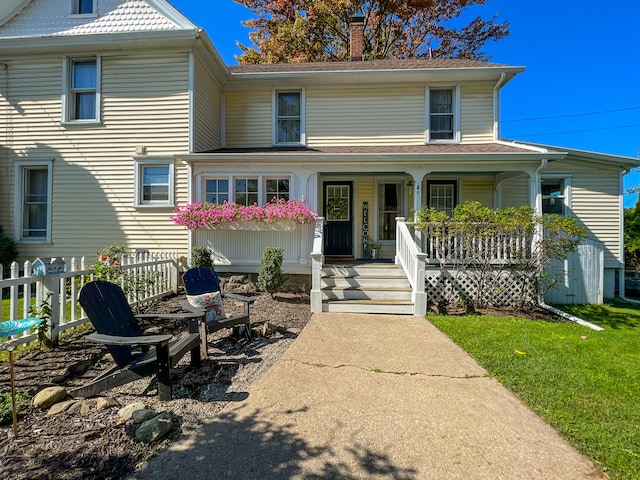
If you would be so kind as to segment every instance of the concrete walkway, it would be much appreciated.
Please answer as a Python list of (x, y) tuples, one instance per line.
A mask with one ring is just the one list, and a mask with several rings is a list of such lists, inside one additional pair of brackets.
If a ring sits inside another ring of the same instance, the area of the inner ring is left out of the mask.
[(343, 479), (584, 479), (604, 478), (587, 458), (578, 453), (509, 391), (488, 376), (484, 369), (424, 319), (401, 316), (340, 314), (315, 314), (293, 345), (270, 370), (251, 386), (247, 400), (224, 410), (215, 420), (202, 426), (149, 462), (148, 468), (135, 477), (147, 479)]

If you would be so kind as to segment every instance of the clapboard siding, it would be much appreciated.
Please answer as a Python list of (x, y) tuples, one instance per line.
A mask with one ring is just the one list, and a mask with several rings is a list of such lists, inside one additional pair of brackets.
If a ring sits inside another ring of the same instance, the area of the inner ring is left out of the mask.
[(364, 258), (362, 239), (363, 225), (362, 208), (363, 202), (368, 202), (369, 214), (369, 219), (368, 228), (370, 241), (374, 240), (376, 234), (374, 228), (376, 216), (375, 207), (375, 194), (374, 189), (376, 180), (372, 177), (361, 177), (356, 180), (354, 199), (354, 215), (356, 219), (356, 234), (354, 238), (355, 256), (358, 258)]
[(461, 89), (461, 119), (460, 123), (461, 129), (461, 142), (474, 144), (483, 143), (489, 143), (493, 141), (493, 92), (492, 87), (486, 86), (463, 86)]
[(562, 162), (554, 162), (553, 166), (543, 169), (542, 175), (551, 173), (571, 176), (571, 207), (572, 213), (578, 220), (580, 224), (586, 228), (588, 237), (596, 239), (604, 243), (605, 251), (605, 264), (609, 265), (622, 260), (620, 253), (620, 234), (621, 230), (620, 207), (620, 178), (619, 171), (612, 169), (594, 168), (574, 163)]
[[(8, 62), (7, 81), (0, 77), (0, 82), (7, 97), (3, 107), (10, 112), (5, 142), (7, 149), (0, 161), (9, 181), (0, 182), (0, 195), (13, 207), (13, 163), (17, 160), (53, 160), (52, 217), (52, 244), (19, 244), (21, 258), (32, 259), (38, 256), (86, 256), (91, 260), (94, 254), (111, 243), (126, 243), (131, 249), (175, 250), (186, 251), (187, 235), (185, 230), (170, 223), (171, 208), (134, 208), (134, 158), (137, 145), (145, 145), (148, 158), (170, 159), (175, 153), (187, 153), (189, 146), (189, 55), (185, 53), (156, 56), (102, 56), (101, 94), (102, 124), (93, 126), (62, 125), (61, 121), (62, 61), (60, 57), (28, 57)], [(187, 168), (178, 161), (175, 166), (175, 203), (185, 203), (187, 199)], [(10, 215), (3, 213), (3, 224), (12, 226)]]
[(217, 83), (209, 74), (206, 69), (201, 63), (196, 61), (195, 89), (194, 90), (194, 152), (206, 152), (221, 147), (221, 88)]
[(503, 208), (525, 206), (529, 205), (529, 177), (526, 175), (522, 175), (517, 177), (508, 179), (502, 182), (501, 187), (501, 205)]
[(267, 147), (272, 145), (272, 91), (233, 92), (226, 92), (226, 147), (232, 148), (245, 147)]
[(376, 89), (322, 90), (306, 89), (306, 130), (308, 147), (316, 147), (330, 145), (418, 145), (424, 143), (425, 117), (425, 105), (424, 100), (425, 88)]
[(493, 178), (477, 178), (465, 178), (462, 182), (462, 193), (461, 200), (462, 202), (469, 201), (475, 201), (479, 202), (484, 206), (490, 208), (494, 208), (493, 187)]

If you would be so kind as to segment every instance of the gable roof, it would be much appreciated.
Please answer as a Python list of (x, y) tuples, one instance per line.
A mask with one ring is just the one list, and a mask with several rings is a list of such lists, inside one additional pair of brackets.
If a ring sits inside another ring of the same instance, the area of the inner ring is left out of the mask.
[[(0, 26), (0, 39), (60, 37), (101, 34), (142, 32), (194, 31), (197, 27), (176, 9), (165, 0), (101, 0), (98, 4), (98, 11), (96, 15), (71, 15), (70, 9), (71, 5), (70, 0), (31, 0), (20, 10), (12, 9), (13, 16)], [(9, 0), (16, 5), (16, 0)]]

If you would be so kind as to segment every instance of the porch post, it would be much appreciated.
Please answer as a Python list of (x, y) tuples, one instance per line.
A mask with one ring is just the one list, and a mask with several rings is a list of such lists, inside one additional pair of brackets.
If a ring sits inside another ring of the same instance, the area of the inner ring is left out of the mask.
[[(422, 206), (423, 197), (422, 186), (425, 176), (431, 172), (424, 169), (418, 169), (416, 170), (410, 170), (405, 172), (410, 175), (411, 175), (414, 186), (413, 201), (413, 208), (414, 212), (419, 211)], [(414, 221), (415, 219), (415, 212), (414, 214)]]
[(313, 248), (311, 253), (312, 265), (312, 286), (310, 294), (311, 313), (318, 313), (322, 312), (322, 287), (321, 282), (322, 268), (324, 261), (323, 247), (324, 241), (323, 237), (324, 223), (324, 217), (317, 217), (315, 225), (313, 243)]

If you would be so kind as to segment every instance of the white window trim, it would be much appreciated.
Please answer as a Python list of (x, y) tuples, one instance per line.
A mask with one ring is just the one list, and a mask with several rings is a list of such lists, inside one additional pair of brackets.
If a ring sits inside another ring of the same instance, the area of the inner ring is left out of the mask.
[[(14, 179), (15, 177), (14, 192), (14, 201), (15, 205), (14, 212), (14, 241), (22, 243), (51, 243), (52, 217), (52, 191), (53, 163), (52, 159), (47, 161), (19, 161), (15, 162)], [(47, 231), (45, 237), (33, 238), (22, 238), (23, 227), (24, 171), (29, 168), (35, 168), (37, 167), (46, 167), (48, 172), (47, 185)]]
[[(426, 113), (425, 134), (425, 143), (447, 143), (452, 144), (461, 142), (460, 95), (460, 85), (431, 85), (426, 87), (425, 96), (425, 109)], [(449, 89), (453, 90), (453, 128), (454, 130), (452, 139), (437, 139), (431, 140), (430, 133), (430, 119), (431, 115), (430, 110), (430, 89), (437, 90), (444, 90)]]
[(97, 11), (97, 0), (93, 0), (93, 5), (92, 12), (84, 14), (78, 13), (78, 0), (70, 0), (70, 16), (77, 18), (89, 18), (98, 16)]
[[(293, 87), (289, 88), (282, 88), (274, 89), (272, 93), (272, 142), (273, 146), (306, 146), (306, 124), (305, 120), (306, 114), (306, 99), (305, 88), (301, 87)], [(278, 142), (278, 93), (293, 93), (300, 93), (300, 142)]]
[(540, 212), (542, 212), (542, 181), (546, 179), (551, 180), (564, 180), (564, 190), (563, 194), (564, 198), (563, 205), (563, 209), (562, 216), (572, 216), (572, 190), (571, 181), (572, 177), (568, 174), (542, 174), (540, 177)]
[(294, 175), (290, 173), (275, 174), (273, 173), (258, 173), (249, 175), (237, 173), (231, 174), (203, 173), (198, 175), (196, 183), (197, 187), (194, 201), (199, 202), (204, 202), (206, 192), (205, 181), (211, 179), (227, 179), (229, 182), (229, 202), (235, 202), (236, 193), (235, 182), (238, 179), (258, 179), (258, 205), (264, 205), (272, 200), (266, 198), (266, 179), (289, 179), (289, 200), (295, 199), (294, 184)]
[[(146, 158), (143, 159), (134, 157), (134, 208), (162, 208), (175, 207), (175, 163), (173, 158), (169, 159), (160, 157)], [(152, 166), (169, 166), (169, 190), (168, 188), (169, 197), (167, 201), (163, 202), (146, 202), (142, 200), (143, 190), (142, 186), (143, 176), (142, 171), (144, 167), (149, 167)]]
[[(89, 57), (63, 57), (62, 85), (62, 115), (61, 124), (71, 126), (94, 126), (101, 125), (102, 116), (101, 107), (101, 55)], [(72, 77), (71, 70), (74, 61), (82, 61), (85, 60), (96, 60), (96, 119), (76, 119), (72, 118), (73, 114), (72, 103), (72, 96), (70, 86), (70, 82)]]

